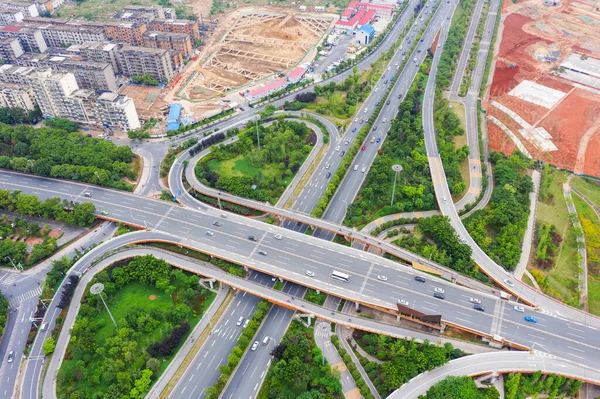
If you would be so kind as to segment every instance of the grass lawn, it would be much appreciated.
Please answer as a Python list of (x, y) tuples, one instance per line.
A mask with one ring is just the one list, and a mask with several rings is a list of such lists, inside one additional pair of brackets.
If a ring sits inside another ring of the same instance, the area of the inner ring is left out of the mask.
[[(544, 189), (544, 195), (540, 194), (540, 198), (546, 198), (546, 201), (539, 200), (536, 218), (537, 222), (544, 222), (556, 226), (558, 232), (563, 239), (562, 244), (559, 248), (556, 254), (554, 268), (547, 270), (540, 270), (547, 278), (549, 290), (542, 288), (545, 292), (554, 297), (565, 302), (574, 303), (576, 291), (570, 287), (577, 286), (577, 265), (573, 258), (577, 251), (576, 238), (574, 231), (569, 220), (569, 215), (562, 191), (562, 183), (566, 180), (567, 173), (550, 168), (548, 170), (550, 182), (548, 186)], [(532, 261), (529, 266), (530, 269), (535, 268)]]
[[(108, 297), (107, 302), (116, 321), (118, 321), (124, 317), (129, 310), (135, 307), (143, 309), (147, 313), (157, 310), (167, 310), (172, 308), (173, 304), (171, 297), (153, 286), (134, 282)], [(115, 335), (115, 329), (107, 312), (103, 308), (97, 315), (95, 321), (100, 323), (101, 327), (95, 331), (94, 338), (97, 347), (102, 347), (105, 343), (106, 339)], [(138, 343), (137, 352), (145, 351), (153, 343), (159, 341), (171, 332), (172, 325), (162, 320), (160, 325), (145, 335), (143, 340)], [(60, 376), (71, 375), (77, 370), (77, 363), (81, 358), (81, 352), (72, 352), (69, 348), (59, 371), (58, 380), (62, 380)], [(201, 301), (197, 302), (198, 307), (193, 310), (199, 315), (188, 319), (191, 332), (201, 318), (201, 314), (206, 310), (215, 297), (215, 293), (211, 292)], [(84, 397), (92, 397), (93, 392), (105, 390), (107, 386), (90, 384), (86, 379), (81, 379), (76, 382), (75, 388), (79, 392), (85, 393)], [(157, 379), (167, 367), (172, 357), (162, 360), (160, 369), (153, 379)], [(92, 362), (90, 367), (94, 368), (98, 366), (98, 362)], [(139, 356), (140, 361), (144, 361), (144, 356)], [(60, 393), (60, 384), (58, 389)], [(134, 360), (134, 364), (138, 361)]]
[(574, 176), (571, 181), (571, 187), (572, 187), (580, 192), (599, 208), (600, 208), (600, 185), (596, 184), (590, 180), (582, 177)]
[[(460, 102), (454, 101), (449, 101), (449, 104), (451, 104), (453, 113), (459, 118), (461, 122), (460, 124), (465, 133), (460, 136), (456, 136), (453, 141), (455, 148), (459, 148), (467, 144), (466, 123), (465, 107)], [(461, 193), (452, 196), (454, 200), (459, 200), (465, 193), (469, 187), (470, 176), (469, 169), (469, 161), (468, 156), (461, 164), (459, 169), (462, 179), (466, 186), (465, 190)]]
[(222, 161), (214, 159), (208, 161), (208, 166), (214, 171), (227, 177), (242, 176), (255, 176), (261, 170), (251, 165), (247, 158), (243, 155), (240, 155), (234, 158)]
[[(583, 200), (577, 195), (573, 194), (573, 199), (580, 219), (584, 228), (584, 232), (586, 241), (586, 245), (588, 273), (588, 303), (590, 313), (600, 315), (600, 273), (600, 247), (598, 247), (598, 237), (592, 237), (600, 231), (600, 221), (592, 208)], [(593, 224), (586, 230), (586, 226), (583, 222), (585, 218)]]
[(317, 291), (309, 288), (307, 291), (304, 299), (305, 299), (320, 306), (324, 304), (327, 294), (323, 292), (321, 292), (317, 293)]

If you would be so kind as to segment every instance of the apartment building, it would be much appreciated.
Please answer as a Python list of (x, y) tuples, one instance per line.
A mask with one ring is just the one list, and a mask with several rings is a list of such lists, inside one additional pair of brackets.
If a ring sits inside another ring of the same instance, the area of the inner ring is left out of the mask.
[(128, 76), (133, 76), (147, 74), (155, 78), (160, 82), (168, 82), (174, 75), (172, 59), (170, 52), (166, 49), (160, 49), (144, 47), (124, 46), (119, 52), (119, 57), (122, 74)]
[(24, 17), (35, 17), (39, 16), (39, 12), (36, 4), (34, 1), (20, 0), (3, 0), (0, 3), (0, 9), (7, 10), (12, 10), (21, 11)]
[(6, 38), (0, 39), (0, 61), (3, 63), (15, 63), (19, 57), (23, 55), (24, 51), (22, 47), (18, 38), (14, 37), (8, 37)]
[(176, 18), (175, 10), (171, 8), (167, 8), (159, 5), (151, 6), (132, 5), (128, 5), (123, 8), (122, 12), (128, 12), (134, 14), (150, 14), (159, 19)]
[(99, 26), (84, 26), (76, 24), (37, 24), (24, 22), (19, 25), (39, 29), (48, 47), (63, 47), (75, 44), (81, 44), (87, 42), (97, 42), (106, 41), (103, 27)]
[(18, 38), (22, 47), (25, 52), (32, 52), (41, 53), (46, 52), (47, 46), (40, 29), (13, 25), (7, 25), (7, 26), (0, 28), (0, 39), (9, 38)]
[(199, 33), (198, 22), (193, 20), (173, 19), (161, 19), (157, 18), (152, 21), (148, 24), (148, 29), (152, 31), (168, 32), (179, 33), (183, 33), (187, 34), (191, 36), (192, 40), (198, 39), (200, 37)]
[(153, 47), (157, 48), (179, 50), (185, 57), (189, 57), (192, 53), (192, 41), (190, 35), (183, 33), (162, 32), (156, 31), (146, 31), (143, 36), (144, 41), (143, 45), (146, 47)]
[(23, 21), (24, 17), (23, 12), (20, 10), (0, 9), (0, 26), (12, 25)]
[(67, 59), (53, 66), (53, 69), (60, 71), (67, 71), (73, 73), (80, 88), (86, 89), (101, 90), (116, 91), (118, 88), (115, 75), (111, 65), (108, 63), (103, 62), (83, 61)]
[(0, 65), (0, 82), (19, 85), (23, 86), (28, 84), (28, 74), (36, 68), (26, 67), (15, 65), (9, 64)]
[(29, 111), (31, 111), (35, 109), (36, 102), (33, 90), (28, 86), (23, 86), (19, 84), (3, 83), (0, 87), (0, 107), (19, 108)]
[(87, 42), (80, 45), (71, 46), (67, 49), (67, 53), (79, 56), (85, 61), (89, 61), (105, 63), (109, 63), (112, 67), (114, 73), (121, 74), (118, 51), (124, 46), (120, 43), (100, 42), (95, 43), (91, 42)]
[(148, 29), (145, 23), (131, 22), (109, 22), (104, 24), (105, 35), (109, 39), (127, 43), (132, 46), (139, 46), (143, 45), (143, 35)]
[(35, 97), (44, 117), (55, 117), (68, 118), (71, 112), (71, 105), (67, 98), (75, 91), (79, 89), (73, 74), (66, 72), (58, 72), (48, 69), (44, 70), (40, 70), (33, 68), (26, 76), (27, 81), (35, 93)]
[(113, 19), (124, 22), (135, 22), (140, 23), (147, 24), (156, 18), (153, 14), (149, 13), (134, 13), (125, 11), (121, 11), (114, 15)]
[(125, 130), (130, 130), (139, 129), (141, 126), (133, 100), (129, 97), (112, 92), (104, 92), (98, 96), (94, 107), (96, 120), (100, 121), (111, 126), (117, 126)]

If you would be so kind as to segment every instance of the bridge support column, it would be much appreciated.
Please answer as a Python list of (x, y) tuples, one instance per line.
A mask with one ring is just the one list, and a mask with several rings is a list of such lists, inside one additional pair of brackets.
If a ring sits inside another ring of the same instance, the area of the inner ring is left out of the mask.
[(214, 290), (214, 284), (216, 280), (215, 279), (203, 278), (201, 280), (200, 278), (199, 284), (206, 286), (205, 283), (208, 283), (210, 288), (208, 289), (213, 290)]
[(280, 221), (280, 227), (283, 227), (284, 225), (285, 218), (282, 216), (281, 215), (279, 219)]
[(221, 201), (219, 197), (217, 197), (218, 203), (220, 210), (222, 210), (222, 208)]
[(357, 302), (355, 302), (355, 310), (358, 311), (360, 307), (360, 304)]

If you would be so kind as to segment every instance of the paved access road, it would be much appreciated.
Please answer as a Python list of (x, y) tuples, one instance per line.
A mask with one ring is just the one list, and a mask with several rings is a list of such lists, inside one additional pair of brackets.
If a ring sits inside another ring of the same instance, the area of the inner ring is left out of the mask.
[[(199, 399), (205, 397), (205, 389), (213, 385), (221, 374), (219, 368), (227, 362), (229, 356), (243, 330), (243, 323), (252, 317), (260, 298), (243, 292), (237, 292), (235, 297), (228, 307), (195, 357), (171, 393), (169, 397), (174, 398), (182, 398)], [(273, 286), (271, 277), (259, 272), (254, 272), (248, 277), (254, 282), (268, 286)], [(236, 324), (243, 318), (241, 326)]]
[(600, 372), (596, 369), (587, 368), (537, 350), (533, 352), (506, 352), (478, 354), (453, 360), (443, 366), (417, 376), (392, 393), (387, 399), (417, 399), (420, 395), (424, 395), (431, 386), (449, 376), (472, 376), (496, 373), (525, 372), (533, 373), (540, 370), (545, 374), (552, 374), (563, 375), (570, 378), (582, 379), (600, 386)]

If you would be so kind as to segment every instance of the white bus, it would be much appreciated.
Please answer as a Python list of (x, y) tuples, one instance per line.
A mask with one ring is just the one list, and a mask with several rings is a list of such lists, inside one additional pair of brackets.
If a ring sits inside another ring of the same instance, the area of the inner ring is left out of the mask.
[(347, 274), (337, 271), (334, 270), (331, 275), (331, 277), (341, 281), (348, 282), (349, 282), (350, 278), (351, 277)]

